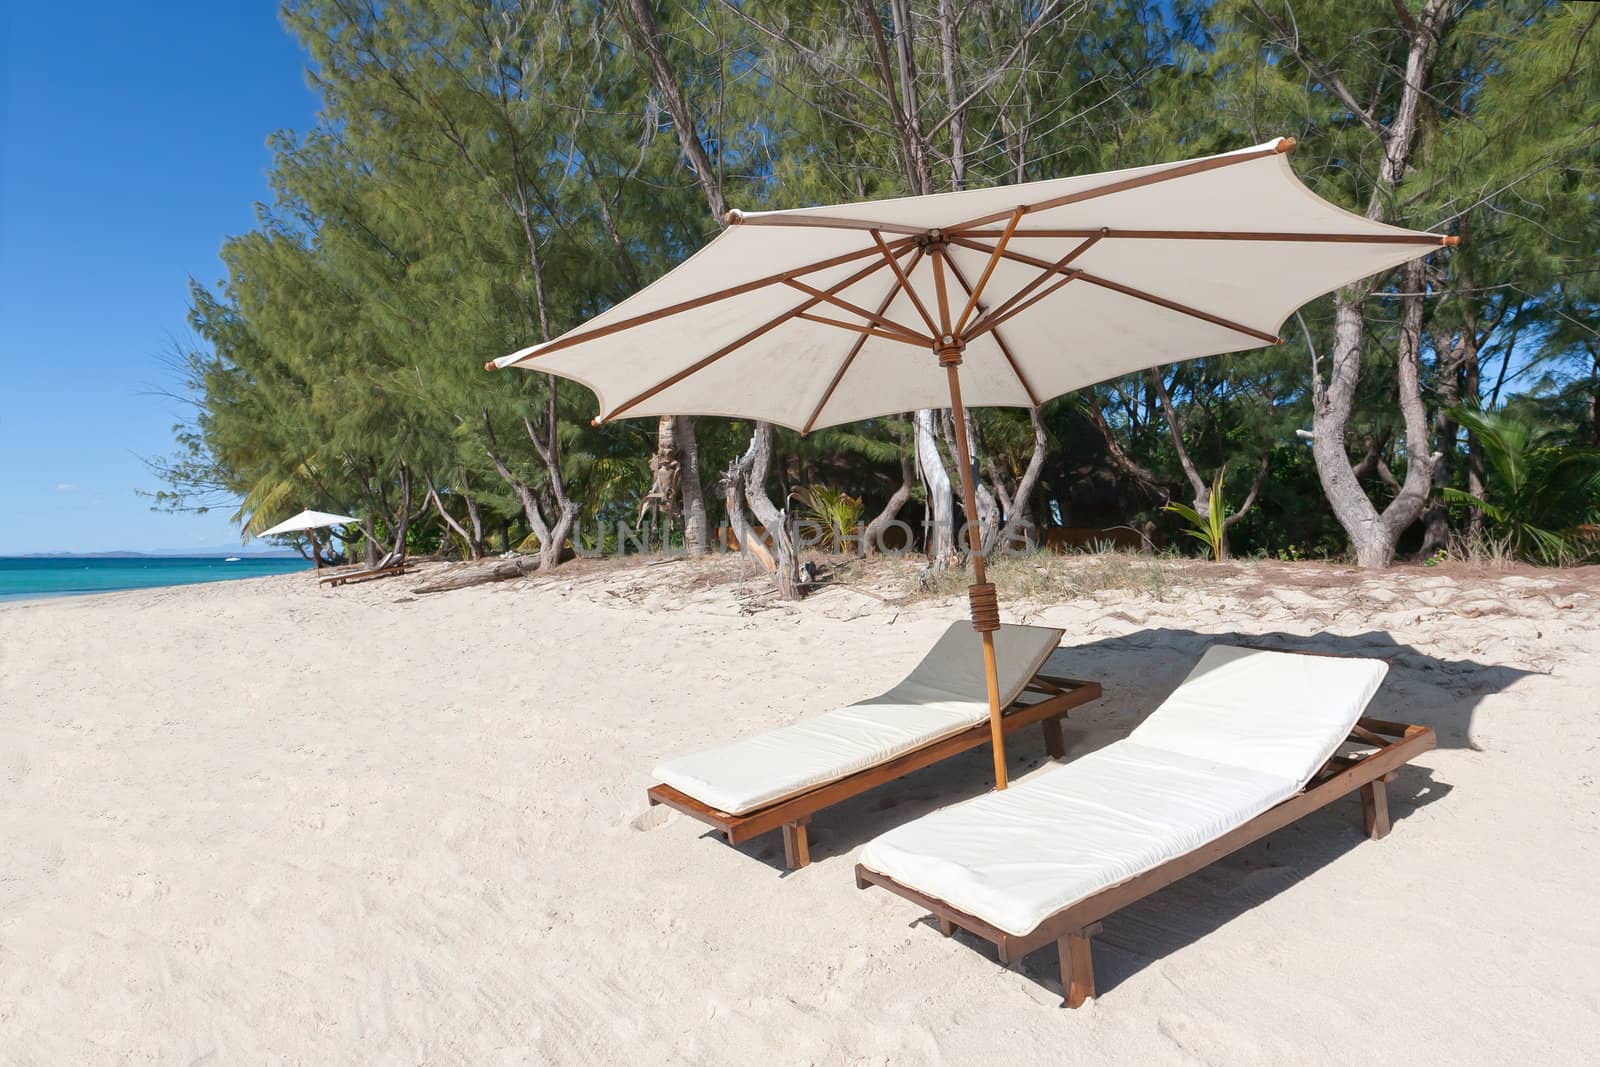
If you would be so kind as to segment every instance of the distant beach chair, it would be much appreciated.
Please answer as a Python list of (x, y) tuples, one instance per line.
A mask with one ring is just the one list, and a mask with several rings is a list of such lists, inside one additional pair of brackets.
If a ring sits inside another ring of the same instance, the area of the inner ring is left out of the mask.
[(405, 561), (398, 562), (364, 570), (348, 571), (321, 577), (318, 583), (334, 587), (349, 583), (354, 583), (406, 573), (412, 567)]
[[(659, 782), (646, 790), (651, 805), (664, 804), (716, 828), (734, 845), (774, 829), (782, 829), (787, 868), (796, 869), (809, 863), (808, 822), (820, 810), (924, 767), (990, 742), (989, 710), (980, 635), (965, 621), (952, 624), (917, 667), (901, 682), (883, 694), (815, 718), (662, 763), (653, 771)], [(1063, 630), (1006, 624), (994, 633), (1005, 733), (1040, 723), (1051, 757), (1065, 756), (1060, 722), (1067, 712), (1101, 696), (1099, 684), (1044, 674), (1041, 668), (1059, 645)]]
[(1104, 917), (1347, 794), (1360, 789), (1367, 835), (1379, 839), (1390, 830), (1385, 786), (1397, 768), (1436, 744), (1432, 729), (1361, 717), (1388, 669), (1382, 661), (1218, 645), (1210, 648), (1178, 689), (1126, 738), (1025, 783), (929, 814), (885, 833), (865, 846), (855, 873), (858, 887), (881, 886), (929, 910), (946, 936), (959, 927), (995, 944), (1004, 963), (1056, 942), (1066, 1008), (1096, 995), (1089, 943)]

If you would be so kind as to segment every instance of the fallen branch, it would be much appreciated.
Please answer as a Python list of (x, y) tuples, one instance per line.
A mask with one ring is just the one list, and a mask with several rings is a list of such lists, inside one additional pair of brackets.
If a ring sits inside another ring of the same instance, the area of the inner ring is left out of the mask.
[(485, 566), (476, 566), (452, 569), (429, 584), (413, 589), (413, 593), (420, 594), (449, 591), (528, 576), (537, 571), (539, 564), (538, 559), (530, 557), (516, 557)]

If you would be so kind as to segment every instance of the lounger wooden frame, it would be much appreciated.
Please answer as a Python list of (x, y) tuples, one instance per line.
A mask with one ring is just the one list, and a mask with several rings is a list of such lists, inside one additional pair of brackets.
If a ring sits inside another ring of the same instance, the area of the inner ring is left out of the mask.
[(319, 579), (319, 584), (325, 584), (332, 588), (348, 583), (357, 583), (368, 580), (407, 573), (411, 565), (405, 562), (400, 562), (370, 569), (326, 576)]
[[(747, 813), (735, 815), (715, 809), (668, 785), (659, 783), (646, 790), (650, 805), (666, 805), (716, 828), (734, 845), (775, 829), (782, 829), (787, 867), (793, 871), (810, 863), (807, 827), (814, 813), (907, 774), (990, 742), (990, 723), (987, 719), (969, 728), (843, 778)], [(1099, 683), (1036, 673), (1024, 687), (1023, 694), (1006, 709), (1002, 721), (1006, 734), (1037, 724), (1042, 727), (1049, 756), (1059, 759), (1066, 755), (1060, 720), (1071, 710), (1099, 698), (1103, 692)]]
[(1057, 944), (1065, 1007), (1076, 1008), (1095, 995), (1090, 939), (1099, 932), (1101, 920), (1128, 905), (1297, 820), (1359, 789), (1365, 830), (1370, 839), (1380, 839), (1390, 831), (1386, 786), (1398, 768), (1436, 745), (1433, 729), (1363, 717), (1349, 735), (1349, 743), (1373, 749), (1360, 755), (1335, 755), (1322, 767), (1303, 791), (1203, 846), (1070, 905), (1048, 917), (1026, 935), (1013, 935), (859, 864), (855, 868), (857, 888), (880, 886), (929, 910), (946, 937), (959, 928), (995, 944), (1002, 963), (1009, 963), (1053, 942)]

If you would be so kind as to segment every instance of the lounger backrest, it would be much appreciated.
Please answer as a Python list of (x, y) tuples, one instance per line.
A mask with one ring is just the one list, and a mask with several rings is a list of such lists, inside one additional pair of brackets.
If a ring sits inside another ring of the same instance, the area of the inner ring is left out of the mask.
[[(920, 703), (934, 695), (943, 700), (988, 703), (981, 635), (966, 621), (952, 623), (926, 656), (903, 681), (883, 695), (861, 703)], [(1001, 626), (994, 634), (1001, 707), (1007, 706), (1019, 696), (1027, 683), (1061, 643), (1063, 629), (1011, 624)]]
[(1128, 736), (1132, 742), (1215, 762), (1259, 771), (1305, 785), (1346, 738), (1386, 676), (1387, 664), (1381, 660), (1318, 656), (1217, 645), (1210, 647), (1180, 687)]

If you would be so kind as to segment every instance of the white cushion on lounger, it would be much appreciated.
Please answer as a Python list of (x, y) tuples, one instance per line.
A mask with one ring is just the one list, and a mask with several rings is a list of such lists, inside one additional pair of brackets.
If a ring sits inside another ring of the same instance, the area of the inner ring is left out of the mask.
[[(954, 623), (904, 681), (877, 697), (811, 719), (660, 764), (654, 771), (657, 779), (720, 811), (738, 815), (839, 779), (986, 721), (989, 713), (980, 635), (966, 622)], [(1002, 706), (1010, 704), (1059, 645), (1063, 631), (1044, 627), (1004, 625), (994, 634)]]
[(1218, 645), (1210, 647), (1179, 688), (1127, 738), (1143, 745), (1246, 768), (1305, 784), (1343, 742), (1386, 676), (1387, 664), (1381, 660), (1318, 656)]
[(1386, 664), (1217, 647), (1208, 650), (1184, 684), (1128, 738), (1020, 785), (932, 813), (880, 836), (865, 847), (860, 860), (865, 866), (1013, 934), (1026, 935), (1053, 912), (1204, 845), (1298, 792), (1349, 732), (1385, 673)]
[(861, 856), (862, 864), (1013, 934), (1027, 934), (1052, 912), (1206, 843), (1298, 791), (1293, 781), (1120, 741), (1007, 791), (990, 793), (912, 821), (869, 842)]

